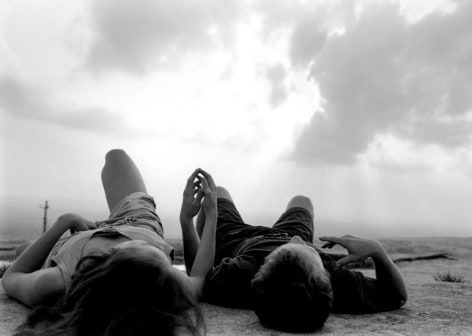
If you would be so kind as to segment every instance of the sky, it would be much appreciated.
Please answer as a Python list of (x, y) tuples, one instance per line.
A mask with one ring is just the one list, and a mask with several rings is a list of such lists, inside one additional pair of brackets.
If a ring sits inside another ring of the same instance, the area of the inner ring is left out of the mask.
[(186, 178), (198, 166), (210, 171), (218, 185), (226, 186), (248, 224), (272, 225), (293, 195), (310, 196), (315, 207), (315, 236), (351, 234), (374, 237), (405, 236), (472, 236), (472, 158), (472, 2), (465, 0), (358, 1), (326, 0), (104, 0), (100, 1), (56, 0), (44, 1), (0, 0), (0, 227), (42, 221), (43, 210), (38, 206), (49, 200), (49, 223), (64, 212), (75, 212), (93, 220), (106, 217), (108, 213), (100, 179), (105, 153), (112, 148), (124, 148), (140, 168), (150, 194), (154, 196), (168, 236), (179, 236), (178, 214)]

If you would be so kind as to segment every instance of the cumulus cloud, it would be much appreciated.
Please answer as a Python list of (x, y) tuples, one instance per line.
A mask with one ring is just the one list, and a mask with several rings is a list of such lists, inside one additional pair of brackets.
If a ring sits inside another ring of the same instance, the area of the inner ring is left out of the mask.
[(192, 1), (178, 0), (168, 1), (162, 0), (158, 1), (148, 0), (137, 1), (131, 0), (106, 0), (104, 1), (93, 1), (91, 5), (92, 27), (95, 37), (87, 62), (90, 67), (98, 71), (106, 69), (117, 68), (135, 74), (143, 73), (152, 65), (163, 63), (168, 65), (177, 59), (192, 52), (203, 52), (214, 47), (222, 46), (233, 38), (233, 23), (239, 14), (238, 4), (235, 0), (225, 1), (214, 0)]
[[(419, 145), (435, 144), (449, 149), (463, 146), (471, 142), (472, 122), (470, 116), (472, 109), (472, 36), (469, 31), (472, 18), (472, 3), (467, 1), (457, 2), (456, 10), (448, 13), (434, 12), (411, 24), (400, 12), (398, 4), (387, 2), (359, 3), (364, 5), (351, 7), (352, 15), (342, 15), (341, 33), (333, 33), (325, 21), (317, 21), (318, 16), (313, 16), (312, 25), (322, 28), (313, 28), (311, 33), (302, 33), (308, 19), (300, 20), (300, 26), (295, 26), (291, 47), (291, 57), (293, 64), (309, 66), (309, 79), (317, 84), (324, 100), (323, 111), (315, 114), (297, 142), (293, 154), (295, 161), (307, 164), (346, 164), (355, 162), (359, 155), (365, 152), (378, 135), (389, 134), (412, 141)], [(315, 45), (311, 49), (305, 45)]]
[(118, 115), (109, 110), (97, 107), (69, 107), (64, 104), (55, 103), (51, 97), (51, 92), (33, 85), (25, 84), (17, 78), (9, 77), (0, 78), (0, 106), (5, 112), (17, 117), (27, 118), (60, 125), (68, 128), (108, 134), (127, 134), (125, 125)]

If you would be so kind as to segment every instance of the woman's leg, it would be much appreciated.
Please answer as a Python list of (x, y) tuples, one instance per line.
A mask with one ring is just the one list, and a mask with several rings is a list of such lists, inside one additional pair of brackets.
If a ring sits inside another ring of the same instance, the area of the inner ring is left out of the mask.
[(147, 192), (143, 179), (136, 165), (123, 149), (113, 149), (106, 154), (104, 167), (103, 167), (101, 176), (106, 198), (110, 212), (111, 212), (120, 201), (127, 196), (135, 192)]

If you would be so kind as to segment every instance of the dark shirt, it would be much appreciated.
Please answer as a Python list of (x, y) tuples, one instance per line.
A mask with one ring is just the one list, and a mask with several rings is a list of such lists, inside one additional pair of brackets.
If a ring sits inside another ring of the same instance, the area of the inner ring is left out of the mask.
[[(204, 299), (211, 303), (223, 306), (238, 308), (252, 308), (252, 289), (250, 283), (259, 268), (264, 262), (265, 257), (278, 247), (288, 242), (291, 238), (285, 234), (264, 234), (243, 240), (235, 250), (231, 257), (223, 257), (207, 277), (204, 289)], [(388, 291), (384, 290), (379, 282), (375, 279), (364, 276), (361, 272), (338, 266), (330, 255), (318, 250), (326, 270), (330, 273), (334, 299), (333, 312), (354, 314), (363, 313), (370, 313), (391, 310), (397, 308), (395, 298), (388, 296)]]

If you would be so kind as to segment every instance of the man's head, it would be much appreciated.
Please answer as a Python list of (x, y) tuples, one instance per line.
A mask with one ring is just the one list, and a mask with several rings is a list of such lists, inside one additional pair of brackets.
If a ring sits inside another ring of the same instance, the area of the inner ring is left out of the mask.
[(289, 242), (279, 247), (266, 257), (265, 261), (251, 283), (255, 296), (255, 311), (260, 321), (264, 326), (275, 329), (293, 332), (311, 332), (321, 328), (326, 320), (332, 307), (333, 296), (328, 272), (324, 268), (320, 256), (314, 248), (304, 243), (297, 235)]

